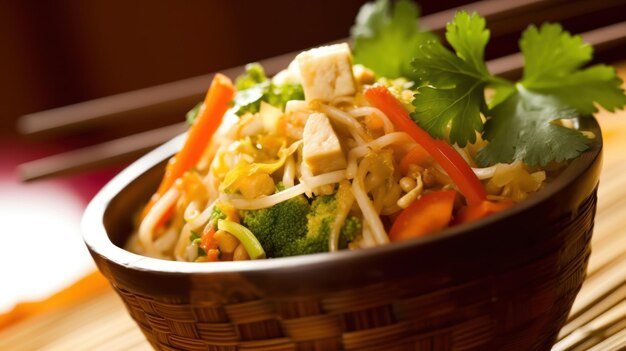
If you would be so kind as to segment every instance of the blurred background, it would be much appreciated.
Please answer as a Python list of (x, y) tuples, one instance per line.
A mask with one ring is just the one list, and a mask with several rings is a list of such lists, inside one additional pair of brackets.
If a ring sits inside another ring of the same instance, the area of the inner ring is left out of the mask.
[[(37, 1), (0, 0), (0, 189), (0, 330), (6, 320), (1, 319), (19, 303), (42, 300), (76, 281), (95, 268), (80, 237), (80, 219), (85, 206), (103, 185), (138, 155), (83, 171), (27, 183), (20, 181), (20, 164), (154, 128), (184, 121), (184, 115), (195, 103), (191, 100), (153, 109), (105, 123), (96, 123), (73, 130), (23, 135), (18, 128), (20, 116), (199, 76), (282, 54), (300, 50), (347, 37), (359, 8), (366, 0), (330, 0), (308, 1), (280, 0), (251, 1), (239, 0), (224, 1), (122, 0), (96, 1), (67, 0)], [(505, 20), (501, 19), (487, 23), (495, 35), (487, 49), (487, 60), (515, 53), (520, 32), (527, 24), (548, 21), (560, 21), (566, 30), (579, 33), (624, 20), (626, 1), (620, 0), (518, 0), (531, 6), (540, 2), (554, 4)], [(473, 2), (465, 0), (420, 1), (423, 16)], [(596, 61), (609, 62), (624, 58), (624, 45), (595, 54)], [(54, 114), (41, 115), (47, 118), (63, 118), (63, 109)], [(27, 308), (13, 316), (25, 316), (31, 311)], [(204, 88), (197, 90), (197, 101), (202, 95)]]

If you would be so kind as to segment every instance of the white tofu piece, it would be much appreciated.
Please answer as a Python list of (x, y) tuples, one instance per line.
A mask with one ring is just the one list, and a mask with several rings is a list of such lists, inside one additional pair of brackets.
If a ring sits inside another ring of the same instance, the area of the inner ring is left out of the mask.
[(316, 48), (300, 53), (296, 58), (299, 67), (301, 80), (305, 96), (306, 101), (319, 100), (325, 102), (331, 101), (334, 97), (346, 96), (355, 94), (356, 89), (352, 69), (352, 58), (350, 48), (346, 43), (332, 45)]
[(286, 102), (285, 108), (285, 112), (286, 114), (303, 111), (304, 112), (309, 111), (309, 105), (306, 101), (300, 100), (290, 100)]
[(303, 160), (310, 169), (314, 175), (338, 170), (346, 168), (346, 159), (341, 147), (339, 140), (331, 125), (330, 121), (326, 115), (322, 113), (314, 113), (309, 116), (304, 127), (303, 136)]

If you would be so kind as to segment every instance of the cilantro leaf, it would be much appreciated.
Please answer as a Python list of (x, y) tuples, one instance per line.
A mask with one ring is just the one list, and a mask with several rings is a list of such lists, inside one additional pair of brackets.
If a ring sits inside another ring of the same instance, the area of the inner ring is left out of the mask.
[(247, 89), (243, 90), (238, 90), (235, 95), (233, 100), (234, 104), (233, 110), (236, 115), (241, 116), (246, 113), (254, 113), (258, 112), (260, 108), (260, 104), (264, 97), (267, 93), (269, 89), (269, 80), (261, 83), (254, 85)]
[(484, 94), (485, 86), (497, 78), (490, 75), (484, 62), (484, 50), (489, 38), (489, 31), (485, 29), (485, 20), (475, 13), (471, 15), (463, 11), (457, 13), (453, 21), (447, 25), (446, 37), (456, 51), (456, 55), (437, 42), (429, 42), (421, 46), (421, 51), (417, 54), (412, 63), (420, 80), (424, 85), (420, 87), (413, 101), (415, 109), (411, 117), (434, 137), (444, 138), (449, 124), (450, 128), (449, 141), (462, 146), (476, 141), (476, 132), (481, 132), (483, 124), (480, 113), (487, 110)]
[(363, 65), (373, 70), (377, 75), (389, 78), (404, 77), (413, 80), (418, 80), (410, 64), (412, 57), (420, 51), (419, 46), (429, 40), (437, 40), (436, 36), (428, 32), (421, 31), (418, 26), (419, 8), (409, 0), (401, 0), (396, 2), (393, 10), (389, 0), (379, 0), (374, 3), (370, 3), (363, 5), (357, 16), (355, 25), (351, 29), (351, 34), (353, 41), (353, 59), (355, 63)]
[(523, 81), (528, 84), (539, 81), (544, 81), (552, 79), (557, 79), (579, 68), (591, 60), (593, 51), (592, 47), (584, 42), (580, 36), (572, 36), (568, 33), (563, 31), (560, 25), (547, 23), (542, 25), (540, 29), (532, 25), (523, 32), (519, 45), (524, 58), (524, 66)]
[(621, 88), (622, 81), (617, 77), (614, 68), (604, 65), (595, 65), (584, 69), (580, 68), (592, 59), (593, 49), (590, 45), (584, 43), (580, 36), (572, 36), (568, 33), (563, 31), (561, 26), (557, 24), (543, 24), (540, 29), (532, 26), (524, 32), (520, 41), (520, 47), (525, 59), (524, 75), (522, 83), (526, 88), (535, 92), (555, 97), (563, 103), (574, 108), (582, 114), (590, 114), (597, 111), (594, 102), (611, 111), (626, 104), (626, 96)]
[(446, 39), (455, 50), (458, 57), (467, 63), (483, 76), (490, 76), (484, 61), (484, 52), (490, 36), (490, 32), (486, 27), (486, 20), (474, 12), (471, 15), (465, 11), (460, 11), (455, 14), (454, 21), (447, 24), (446, 29)]
[(452, 121), (449, 136), (450, 143), (456, 143), (463, 147), (469, 142), (472, 143), (476, 141), (476, 131), (481, 131), (483, 124), (480, 114), (481, 108), (484, 102), (484, 83), (469, 80), (457, 84), (453, 89), (439, 89), (429, 86), (421, 87), (413, 102), (415, 109), (411, 116), (424, 129), (435, 137), (443, 139), (449, 123)]
[(522, 82), (527, 88), (539, 93), (556, 97), (565, 104), (574, 108), (582, 114), (590, 114), (598, 111), (594, 103), (595, 102), (610, 111), (620, 108), (626, 104), (626, 96), (621, 88), (622, 81), (616, 74), (614, 68), (604, 65), (595, 65), (585, 69), (569, 73), (561, 77), (550, 80), (536, 81), (532, 83)]
[(484, 166), (499, 163), (509, 163), (515, 160), (523, 160), (530, 166), (544, 166), (553, 160), (558, 162), (575, 158), (582, 152), (587, 149), (591, 141), (576, 130), (557, 125), (553, 122), (559, 119), (574, 118), (578, 116), (574, 110), (563, 105), (555, 98), (532, 92), (517, 84), (517, 91), (489, 111), (490, 117), (485, 125), (484, 136), (491, 142), (479, 151), (476, 162)]

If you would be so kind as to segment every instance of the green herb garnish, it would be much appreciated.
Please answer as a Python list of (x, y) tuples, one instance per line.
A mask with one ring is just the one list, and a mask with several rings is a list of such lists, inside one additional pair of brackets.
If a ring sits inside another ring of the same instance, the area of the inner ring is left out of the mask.
[(480, 114), (486, 112), (487, 108), (484, 96), (484, 89), (490, 83), (500, 80), (489, 74), (484, 61), (484, 50), (489, 38), (490, 33), (485, 27), (485, 20), (476, 14), (469, 15), (465, 12), (458, 12), (453, 22), (447, 24), (446, 39), (456, 51), (456, 55), (439, 43), (432, 41), (422, 45), (412, 63), (421, 85), (413, 102), (415, 110), (411, 115), (417, 123), (434, 137), (445, 138), (449, 124), (450, 126), (449, 141), (462, 146), (476, 141), (476, 132), (481, 132), (483, 124)]
[[(509, 163), (521, 159), (531, 166), (543, 166), (551, 162), (576, 158), (589, 147), (591, 141), (579, 131), (559, 125), (558, 120), (574, 118), (597, 112), (596, 103), (610, 111), (626, 106), (626, 96), (620, 87), (622, 83), (611, 66), (597, 65), (582, 68), (592, 60), (593, 48), (576, 35), (570, 35), (557, 24), (545, 24), (538, 28), (531, 25), (523, 34), (519, 44), (525, 63), (523, 78), (516, 83), (493, 75), (487, 69), (483, 54), (490, 37), (484, 18), (475, 13), (457, 12), (452, 22), (447, 25), (445, 37), (453, 51), (441, 45), (432, 34), (420, 31), (417, 21), (418, 8), (408, 0), (399, 0), (393, 7), (388, 0), (379, 0), (362, 6), (351, 32), (353, 41), (354, 61), (374, 70), (378, 75), (390, 78), (404, 77), (419, 84), (413, 102), (415, 110), (411, 115), (415, 122), (435, 137), (463, 146), (476, 141), (478, 135), (490, 142), (477, 156), (477, 162), (484, 166), (500, 162)], [(487, 88), (495, 89), (495, 94), (488, 102), (484, 96)]]
[(353, 59), (355, 63), (363, 65), (375, 71), (378, 76), (393, 78), (403, 77), (418, 80), (410, 64), (412, 58), (420, 51), (419, 46), (429, 40), (437, 40), (436, 36), (431, 33), (420, 30), (417, 23), (419, 12), (417, 5), (407, 0), (401, 0), (396, 2), (393, 8), (388, 0), (380, 0), (363, 5), (351, 30), (351, 34), (354, 42), (353, 49)]
[(304, 100), (304, 93), (301, 84), (284, 83), (280, 85), (275, 84), (266, 76), (261, 64), (255, 63), (246, 65), (246, 72), (236, 79), (236, 86), (238, 90), (234, 98), (234, 113), (240, 116), (246, 113), (255, 113), (259, 112), (262, 100), (278, 108), (284, 109), (286, 102), (290, 100)]
[[(609, 110), (621, 107), (626, 104), (626, 97), (620, 88), (621, 80), (617, 77), (613, 68), (605, 65), (595, 65), (588, 68), (580, 68), (591, 60), (593, 48), (583, 42), (581, 36), (572, 36), (556, 24), (545, 24), (539, 29), (531, 25), (523, 34), (520, 45), (526, 63), (522, 81), (512, 82), (492, 75), (488, 72), (484, 60), (484, 50), (489, 38), (484, 19), (478, 15), (460, 11), (447, 27), (446, 36), (455, 53), (435, 42), (425, 43), (412, 63), (421, 83), (413, 102), (416, 111), (411, 115), (417, 123), (437, 138), (445, 138), (449, 128), (449, 142), (463, 146), (476, 140), (476, 133), (482, 133), (482, 137), (491, 142), (478, 153), (477, 162), (484, 166), (500, 162), (509, 163), (515, 160), (522, 160), (531, 166), (544, 166), (549, 162), (573, 159), (587, 149), (591, 141), (579, 131), (559, 125), (554, 121), (572, 118), (597, 111), (594, 102)], [(495, 88), (496, 94), (488, 106), (485, 96), (487, 86)], [(487, 118), (484, 125), (481, 113)]]

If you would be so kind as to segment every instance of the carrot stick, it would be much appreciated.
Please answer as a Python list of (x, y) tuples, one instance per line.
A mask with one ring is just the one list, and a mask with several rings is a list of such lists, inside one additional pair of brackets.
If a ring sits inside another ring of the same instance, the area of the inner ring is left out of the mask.
[(456, 191), (451, 190), (432, 192), (424, 195), (402, 211), (396, 220), (395, 220), (389, 233), (389, 237), (391, 241), (398, 241), (423, 236), (441, 230), (447, 226), (451, 221)]
[(363, 93), (370, 104), (384, 112), (391, 121), (403, 131), (407, 133), (432, 156), (435, 160), (447, 173), (454, 182), (465, 197), (470, 205), (479, 204), (486, 199), (486, 192), (479, 180), (474, 173), (471, 168), (459, 154), (448, 144), (444, 141), (435, 139), (413, 122), (408, 112), (392, 94), (388, 90), (385, 86), (377, 85), (369, 88)]
[[(198, 162), (201, 156), (208, 145), (213, 135), (221, 124), (223, 117), (229, 106), (234, 96), (235, 89), (230, 79), (223, 75), (218, 73), (214, 77), (206, 95), (204, 102), (204, 108), (190, 129), (186, 140), (180, 151), (171, 159), (166, 168), (165, 174), (157, 191), (152, 197), (144, 209), (142, 215), (142, 219), (147, 214), (159, 198), (172, 187), (175, 181)], [(172, 211), (167, 211), (165, 216), (159, 222), (161, 225), (171, 215)]]

